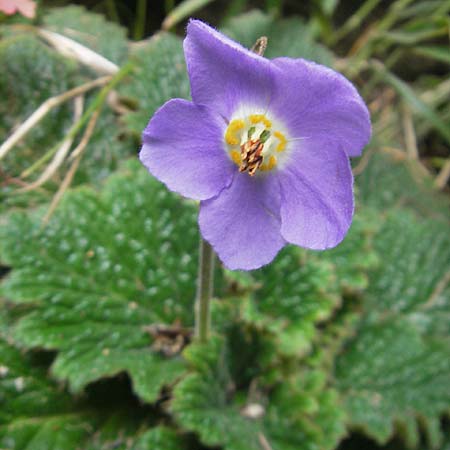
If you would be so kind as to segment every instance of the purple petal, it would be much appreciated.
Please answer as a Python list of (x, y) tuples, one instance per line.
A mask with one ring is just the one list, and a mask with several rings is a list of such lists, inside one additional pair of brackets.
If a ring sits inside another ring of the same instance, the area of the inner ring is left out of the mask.
[(169, 189), (187, 197), (198, 200), (204, 200), (215, 196), (224, 188), (230, 184), (236, 168), (227, 155), (224, 148), (223, 137), (226, 125), (222, 118), (212, 113), (208, 108), (196, 105), (188, 101), (179, 99), (173, 99), (164, 104), (154, 115), (143, 133), (143, 146), (139, 156), (141, 161), (154, 176), (167, 185)]
[(348, 230), (352, 220), (353, 210), (353, 178), (349, 161), (347, 154), (333, 142), (327, 141), (307, 141), (297, 143), (297, 147), (293, 152), (290, 162), (278, 175), (281, 187), (281, 235), (289, 242), (303, 247), (320, 250), (336, 246), (344, 237)]
[(201, 21), (191, 19), (187, 28), (187, 36), (184, 42), (184, 49), (190, 81), (192, 99), (197, 104), (202, 104), (210, 107), (228, 119), (242, 105), (249, 105), (265, 109), (269, 102), (272, 89), (272, 66), (268, 60), (253, 53), (218, 32)]
[(367, 107), (354, 86), (342, 75), (324, 66), (301, 59), (277, 58), (272, 61), (280, 70), (276, 71), (275, 82), (276, 88), (270, 108), (276, 116), (283, 120), (290, 132), (292, 138), (330, 139), (346, 151), (349, 156), (359, 156), (364, 146), (369, 142), (371, 134), (370, 116)]
[(256, 269), (272, 261), (285, 242), (280, 233), (280, 222), (279, 215), (280, 199), (279, 186), (275, 177), (265, 176), (251, 177), (245, 173), (236, 173), (231, 186), (220, 193), (218, 197), (202, 202), (199, 217), (199, 224), (202, 235), (213, 247), (224, 265), (231, 270), (249, 270)]

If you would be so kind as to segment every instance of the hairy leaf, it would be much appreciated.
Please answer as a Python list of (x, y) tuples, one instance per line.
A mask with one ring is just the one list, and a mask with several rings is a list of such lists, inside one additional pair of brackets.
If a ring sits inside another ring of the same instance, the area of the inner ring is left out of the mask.
[(391, 155), (379, 152), (373, 155), (362, 173), (356, 177), (355, 182), (359, 190), (361, 204), (383, 211), (393, 207), (404, 207), (413, 211), (420, 216), (445, 220), (450, 220), (449, 199), (432, 189), (432, 179), (427, 175), (416, 161), (408, 161), (402, 153), (398, 155)]
[(270, 58), (284, 56), (289, 57), (310, 59), (323, 64), (331, 66), (333, 59), (331, 53), (325, 48), (314, 41), (312, 30), (305, 22), (298, 18), (292, 17), (293, 18), (279, 20), (265, 14), (258, 10), (254, 10), (233, 18), (226, 23), (223, 32), (239, 42), (247, 48), (251, 48), (259, 37), (264, 36), (268, 37), (268, 46), (263, 56)]
[(410, 323), (396, 318), (377, 324), (365, 325), (337, 362), (336, 372), (337, 386), (345, 399), (345, 404), (351, 425), (360, 427), (381, 444), (386, 443), (393, 434), (396, 425), (402, 429), (405, 439), (410, 446), (418, 446), (419, 440), (418, 419), (424, 425), (432, 448), (439, 448), (439, 415), (449, 410), (450, 396), (448, 382), (450, 375), (450, 350), (444, 342), (424, 340)]
[(323, 377), (319, 374), (314, 373), (276, 387), (269, 396), (258, 383), (250, 384), (249, 393), (239, 389), (231, 377), (230, 364), (233, 357), (221, 338), (215, 337), (206, 344), (193, 344), (185, 351), (185, 356), (191, 364), (193, 371), (176, 385), (170, 408), (178, 422), (185, 428), (196, 432), (204, 444), (211, 446), (222, 446), (226, 450), (261, 450), (261, 448), (271, 448), (275, 450), (313, 449), (318, 448), (329, 449), (334, 448), (343, 431), (340, 410), (336, 406), (336, 397), (334, 392), (324, 386)]
[(374, 238), (375, 247), (380, 259), (378, 267), (371, 275), (369, 285), (364, 298), (365, 313), (357, 334), (344, 352), (337, 360), (337, 382), (346, 403), (351, 425), (361, 428), (380, 443), (386, 443), (398, 428), (410, 447), (419, 445), (419, 424), (427, 434), (431, 448), (440, 448), (440, 415), (448, 410), (450, 399), (447, 387), (450, 376), (450, 348), (448, 323), (450, 307), (450, 242), (447, 223), (437, 220), (422, 220), (409, 211), (399, 210), (389, 212), (384, 219), (384, 224)]
[(164, 427), (148, 428), (149, 417), (145, 409), (135, 404), (122, 404), (115, 391), (115, 404), (110, 396), (104, 405), (98, 400), (90, 403), (85, 399), (73, 400), (62, 387), (47, 379), (45, 367), (38, 365), (31, 355), (25, 355), (0, 338), (0, 448), (7, 450), (73, 450), (77, 449), (92, 450), (170, 450), (181, 450), (186, 447), (184, 440), (178, 437), (174, 430)]
[(92, 432), (96, 419), (87, 411), (77, 411), (69, 396), (52, 383), (45, 379), (45, 372), (41, 369), (32, 368), (30, 359), (24, 359), (19, 351), (0, 339), (0, 448), (19, 450), (47, 449), (52, 450), (59, 450), (72, 449)]
[(172, 98), (189, 98), (190, 92), (181, 39), (174, 35), (167, 33), (158, 33), (147, 42), (138, 46), (132, 56), (135, 62), (134, 68), (127, 81), (120, 86), (119, 92), (134, 110), (125, 115), (124, 120), (130, 131), (139, 136), (154, 112), (167, 101)]
[(343, 294), (359, 294), (367, 287), (368, 281), (367, 272), (379, 263), (371, 243), (376, 225), (370, 212), (356, 216), (350, 232), (342, 244), (336, 249), (320, 253), (312, 252), (290, 247), (281, 252), (274, 263), (252, 273), (255, 292), (252, 296), (243, 302), (243, 319), (259, 328), (267, 329), (273, 336), (278, 354), (302, 356), (309, 351), (314, 340), (319, 335), (317, 324), (326, 321), (342, 303)]
[(447, 224), (434, 220), (419, 221), (410, 213), (399, 212), (390, 214), (375, 240), (376, 251), (383, 257), (383, 262), (371, 277), (371, 283), (367, 295), (367, 304), (371, 310), (382, 316), (390, 314), (400, 314), (404, 316), (421, 331), (428, 336), (432, 335), (448, 337), (450, 332), (450, 237)]
[[(152, 325), (179, 321), (186, 326), (191, 326), (195, 283), (195, 257), (197, 250), (197, 232), (193, 207), (180, 204), (180, 199), (169, 193), (137, 163), (132, 163), (124, 174), (112, 177), (99, 198), (92, 190), (82, 189), (70, 194), (47, 227), (42, 229), (38, 221), (22, 214), (13, 215), (8, 225), (1, 229), (1, 245), (0, 254), (13, 269), (1, 287), (0, 294), (15, 302), (30, 303), (33, 307), (16, 325), (14, 338), (23, 346), (60, 350), (51, 371), (59, 378), (68, 380), (72, 389), (77, 391), (91, 381), (123, 371), (129, 371), (136, 392), (147, 401), (154, 401), (162, 385), (173, 382), (183, 371), (183, 364), (179, 356), (166, 357)], [(152, 350), (152, 344), (159, 350)]]
[(45, 26), (51, 30), (66, 36), (78, 42), (93, 51), (118, 64), (122, 63), (126, 57), (127, 53), (127, 49), (126, 30), (115, 23), (107, 21), (102, 15), (87, 11), (84, 7), (73, 5), (57, 8), (53, 8), (48, 11), (43, 18)]

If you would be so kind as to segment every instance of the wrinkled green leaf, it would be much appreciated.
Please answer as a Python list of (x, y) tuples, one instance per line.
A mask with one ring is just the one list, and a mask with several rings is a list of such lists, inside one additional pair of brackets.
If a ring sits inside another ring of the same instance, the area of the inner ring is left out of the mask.
[(306, 23), (300, 19), (295, 17), (281, 20), (276, 19), (257, 10), (254, 10), (233, 18), (226, 23), (222, 31), (233, 39), (238, 41), (247, 48), (251, 48), (258, 38), (262, 36), (268, 37), (268, 45), (264, 57), (271, 58), (283, 56), (289, 57), (309, 59), (319, 63), (331, 66), (333, 61), (331, 53), (324, 47), (314, 41), (312, 31)]
[(432, 179), (426, 176), (415, 161), (409, 161), (405, 158), (399, 159), (384, 153), (375, 153), (371, 157), (364, 171), (356, 177), (355, 182), (358, 189), (361, 207), (369, 206), (381, 212), (394, 208), (404, 207), (423, 217), (427, 217), (440, 220), (450, 220), (450, 203), (447, 196), (441, 195), (432, 188)]
[(25, 359), (19, 351), (0, 339), (0, 448), (15, 450), (35, 450), (40, 449), (59, 450), (72, 449), (92, 432), (97, 419), (88, 411), (76, 410), (70, 397), (54, 384), (46, 380), (44, 369), (32, 368), (30, 359)]
[(292, 247), (283, 250), (274, 263), (252, 273), (254, 294), (242, 301), (242, 314), (245, 321), (260, 329), (268, 330), (272, 334), (278, 354), (302, 356), (307, 353), (318, 334), (317, 325), (329, 319), (342, 303), (342, 295), (347, 294), (360, 294), (368, 285), (368, 272), (379, 263), (372, 245), (372, 237), (377, 226), (374, 214), (367, 212), (367, 216), (357, 215), (350, 231), (341, 245), (332, 250), (320, 253), (307, 251)]
[(106, 399), (99, 399), (97, 391), (96, 403), (91, 404), (85, 399), (73, 400), (62, 387), (47, 379), (45, 367), (38, 365), (31, 355), (25, 355), (0, 338), (0, 448), (7, 450), (112, 450), (183, 450), (184, 442), (174, 431), (165, 427), (148, 428), (148, 412), (135, 403), (129, 404), (120, 401), (116, 390), (113, 404), (110, 394)]
[(131, 450), (182, 450), (185, 445), (185, 440), (178, 434), (174, 430), (164, 426), (159, 426), (143, 433), (133, 445)]
[(345, 400), (345, 404), (351, 425), (359, 427), (381, 444), (386, 443), (393, 434), (395, 424), (399, 424), (405, 439), (409, 446), (416, 447), (419, 443), (418, 419), (425, 428), (431, 447), (438, 450), (441, 438), (439, 430), (439, 416), (447, 411), (450, 400), (448, 385), (450, 374), (450, 349), (445, 343), (437, 341), (424, 341), (411, 324), (398, 318), (370, 325), (366, 323), (336, 363), (336, 384)]
[(307, 450), (319, 448), (328, 449), (334, 448), (343, 431), (340, 410), (336, 406), (336, 394), (325, 387), (322, 376), (316, 373), (310, 374), (293, 382), (288, 382), (272, 390), (271, 396), (267, 396), (262, 385), (259, 390), (240, 391), (230, 374), (230, 364), (233, 356), (221, 338), (215, 337), (206, 344), (193, 344), (185, 351), (185, 356), (192, 366), (193, 371), (176, 385), (170, 408), (178, 422), (185, 428), (196, 432), (204, 444), (211, 446), (222, 446), (226, 450), (261, 450), (264, 446), (263, 441), (274, 450), (292, 450), (300, 448)]
[[(50, 97), (63, 93), (75, 84), (75, 68), (72, 64), (32, 36), (24, 35), (18, 35), (5, 40), (0, 43), (0, 65), (2, 69), (2, 75), (0, 79), (0, 95), (2, 99), (0, 106), (0, 138), (2, 142), (46, 100)], [(10, 155), (2, 164), (3, 170), (8, 171), (15, 169), (14, 173), (26, 167), (30, 159), (41, 153), (55, 139), (62, 138), (69, 124), (72, 113), (72, 106), (70, 103), (53, 109), (43, 121), (33, 129), (25, 141), (20, 145), (11, 151)]]
[(367, 304), (372, 311), (382, 316), (389, 314), (402, 314), (428, 336), (433, 335), (448, 337), (450, 332), (450, 237), (447, 224), (432, 220), (420, 222), (410, 213), (391, 213), (375, 240), (376, 249), (381, 256), (383, 262), (371, 277), (370, 287), (367, 292)]
[[(42, 103), (50, 97), (63, 93), (75, 85), (76, 74), (74, 65), (38, 40), (32, 35), (18, 34), (3, 40), (0, 44), (0, 66), (2, 70), (0, 81), (0, 142), (4, 142), (20, 124), (24, 122)], [(18, 187), (15, 179), (21, 171), (28, 167), (30, 162), (42, 156), (58, 139), (62, 139), (70, 125), (73, 112), (73, 103), (69, 102), (53, 109), (22, 141), (17, 144), (1, 162), (2, 173), (0, 177), (4, 182), (0, 187), (0, 213), (14, 206), (25, 206), (41, 203), (47, 198), (44, 192), (35, 192), (14, 196), (9, 194)]]
[(113, 62), (119, 64), (123, 62), (127, 55), (127, 49), (126, 30), (117, 24), (105, 20), (104, 16), (86, 10), (83, 6), (70, 5), (59, 8), (52, 8), (47, 11), (43, 18), (44, 24), (50, 30), (66, 36), (76, 41)]
[(11, 301), (33, 305), (32, 311), (24, 315), (15, 328), (14, 337), (23, 346), (60, 350), (51, 370), (56, 377), (68, 380), (73, 391), (78, 391), (89, 382), (127, 370), (132, 378), (135, 391), (145, 400), (154, 401), (163, 385), (172, 383), (183, 371), (183, 363), (179, 357), (165, 357), (152, 350), (153, 337), (147, 327), (153, 324), (173, 322), (178, 319), (186, 326), (191, 326), (195, 283), (195, 257), (197, 250), (197, 231), (193, 207), (181, 204), (179, 198), (169, 193), (138, 164), (134, 162), (124, 174), (112, 177), (99, 198), (92, 190), (82, 189), (69, 194), (48, 226), (43, 230), (37, 221), (22, 214), (13, 215), (8, 225), (1, 229), (0, 255), (13, 269), (2, 285), (0, 293)]
[(260, 289), (255, 292), (254, 298), (248, 301), (244, 310), (244, 320), (270, 330), (277, 342), (278, 349), (281, 354), (292, 355), (301, 355), (308, 352), (317, 330), (315, 324), (328, 318), (339, 305), (341, 300), (337, 286), (332, 264), (327, 261), (318, 262), (312, 254), (307, 255), (294, 247), (281, 251), (276, 263), (267, 266), (254, 273), (255, 280), (259, 283)]
[(119, 88), (119, 92), (130, 105), (134, 109), (125, 115), (124, 120), (129, 130), (139, 136), (155, 111), (167, 101), (172, 98), (189, 98), (190, 94), (188, 78), (184, 58), (181, 39), (169, 33), (158, 33), (149, 40), (138, 46), (132, 56), (135, 62), (135, 66), (131, 74)]
[(378, 267), (371, 275), (369, 285), (364, 298), (365, 314), (355, 337), (337, 360), (336, 370), (337, 386), (345, 400), (351, 426), (360, 428), (382, 445), (386, 443), (398, 429), (409, 447), (418, 447), (420, 440), (420, 428), (425, 430), (430, 448), (439, 449), (441, 440), (440, 423), (441, 414), (447, 412), (450, 398), (447, 386), (450, 378), (450, 344), (448, 340), (450, 309), (450, 243), (447, 223), (440, 220), (421, 220), (410, 211), (400, 210), (386, 214), (383, 226), (374, 238), (375, 247), (380, 259)]
[(130, 156), (135, 156), (138, 151), (138, 147), (125, 137), (121, 136), (118, 121), (113, 112), (105, 106), (102, 110), (97, 122), (93, 133), (86, 147), (78, 169), (74, 178), (73, 185), (79, 185), (84, 183), (98, 185), (108, 176), (119, 168), (120, 164)]

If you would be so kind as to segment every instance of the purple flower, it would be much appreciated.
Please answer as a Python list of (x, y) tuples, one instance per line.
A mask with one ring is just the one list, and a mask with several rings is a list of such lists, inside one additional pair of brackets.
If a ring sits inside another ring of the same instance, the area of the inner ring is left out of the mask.
[(198, 20), (190, 20), (184, 45), (193, 102), (175, 98), (164, 104), (154, 115), (143, 133), (143, 146), (139, 157), (149, 171), (171, 190), (200, 202), (199, 225), (202, 236), (212, 245), (222, 262), (230, 269), (256, 269), (270, 262), (285, 244), (290, 243), (303, 247), (320, 250), (336, 246), (348, 231), (353, 215), (353, 181), (349, 156), (359, 156), (370, 138), (371, 130), (368, 110), (353, 85), (343, 76), (328, 68), (302, 59), (278, 58), (269, 60), (250, 51)]

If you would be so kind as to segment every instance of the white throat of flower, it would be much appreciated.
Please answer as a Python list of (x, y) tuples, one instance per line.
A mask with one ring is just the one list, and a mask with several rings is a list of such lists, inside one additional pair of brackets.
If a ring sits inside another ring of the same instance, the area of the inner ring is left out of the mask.
[(234, 163), (239, 166), (239, 172), (247, 172), (250, 176), (254, 176), (258, 171), (271, 171), (278, 167), (283, 160), (286, 159), (286, 152), (288, 143), (283, 127), (271, 120), (264, 114), (253, 114), (247, 115), (237, 113), (229, 123), (225, 131), (224, 138), (229, 156)]

